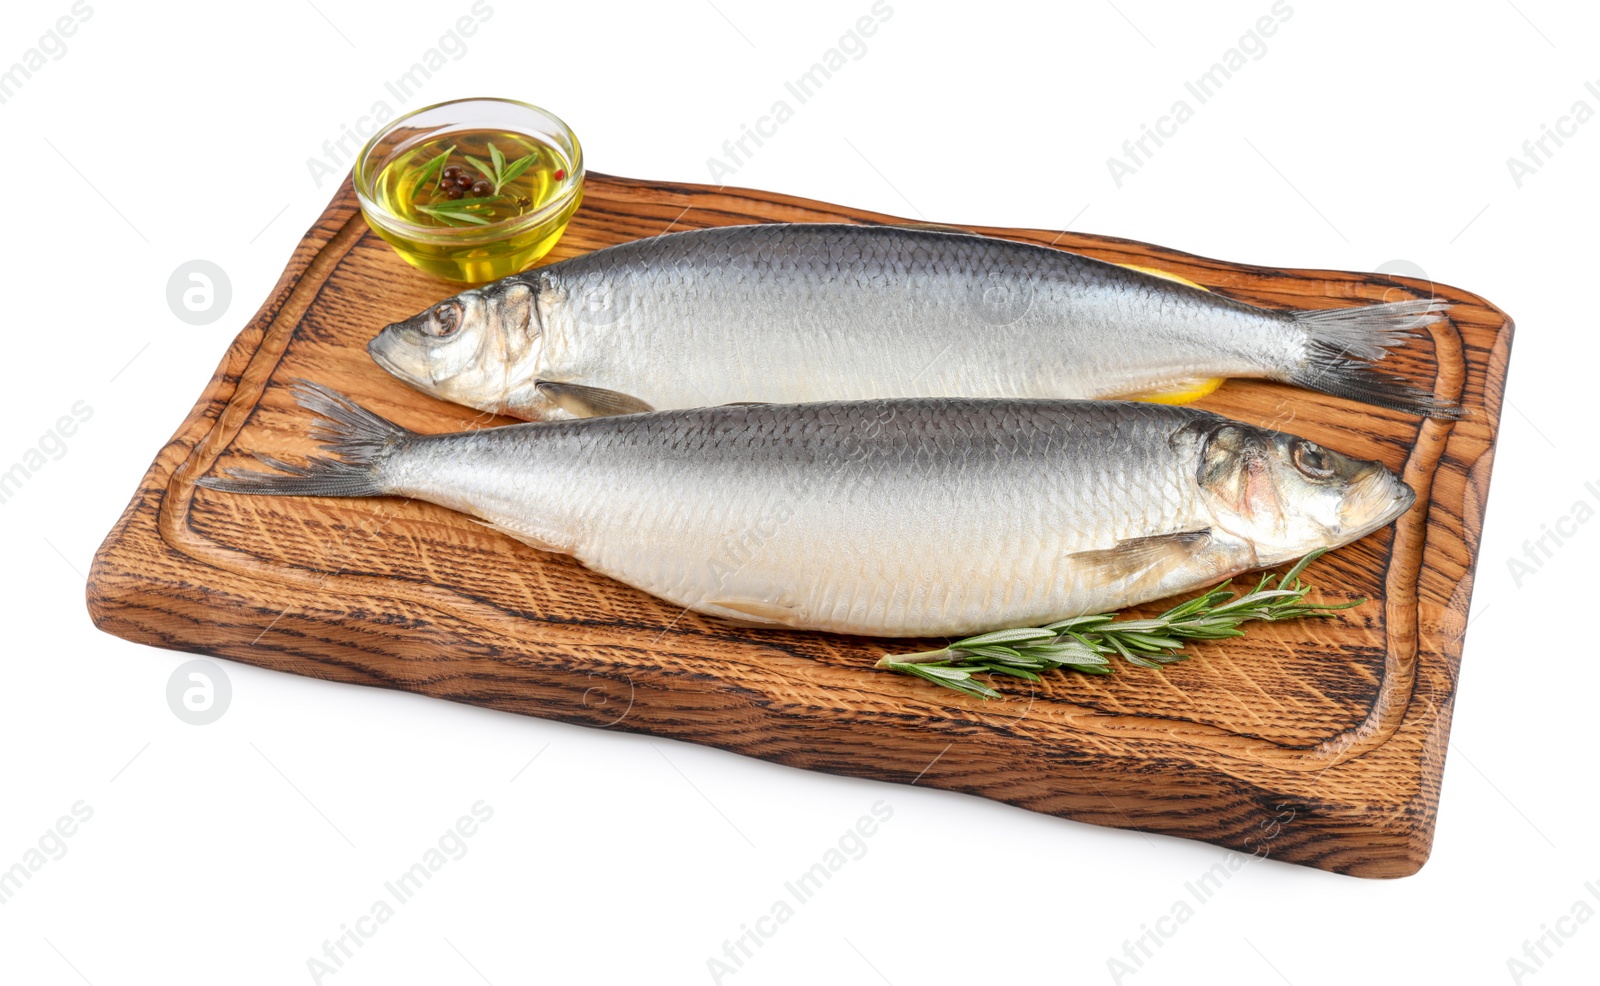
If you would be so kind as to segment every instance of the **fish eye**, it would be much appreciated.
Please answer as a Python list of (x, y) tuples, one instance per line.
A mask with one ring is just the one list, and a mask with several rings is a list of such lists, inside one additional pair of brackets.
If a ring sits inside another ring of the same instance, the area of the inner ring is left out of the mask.
[(461, 327), (461, 306), (453, 300), (440, 303), (431, 309), (422, 326), (422, 331), (429, 336), (444, 337), (454, 333)]
[(1333, 476), (1334, 470), (1330, 455), (1326, 450), (1314, 443), (1302, 439), (1295, 443), (1292, 453), (1293, 463), (1304, 475), (1316, 479), (1325, 479)]

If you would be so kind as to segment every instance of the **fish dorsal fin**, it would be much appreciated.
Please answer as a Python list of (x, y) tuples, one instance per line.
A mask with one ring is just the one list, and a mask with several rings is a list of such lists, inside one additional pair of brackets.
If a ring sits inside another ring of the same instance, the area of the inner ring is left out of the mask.
[(753, 623), (761, 625), (794, 625), (799, 618), (799, 613), (792, 607), (771, 601), (743, 598), (708, 599), (705, 605), (721, 609), (728, 610)]
[(1141, 584), (1158, 582), (1176, 568), (1190, 560), (1210, 543), (1212, 536), (1209, 529), (1205, 529), (1121, 540), (1112, 548), (1073, 553), (1068, 559), (1092, 581), (1103, 583), (1125, 583)]
[(1206, 396), (1213, 392), (1225, 382), (1225, 378), (1215, 377), (1213, 378), (1192, 378), (1178, 381), (1168, 385), (1124, 395), (1119, 395), (1120, 399), (1134, 400), (1153, 403), (1175, 405), (1187, 404)]
[(970, 230), (943, 224), (927, 222), (903, 222), (892, 224), (899, 228), (977, 236), (981, 235)]
[(720, 406), (735, 407), (758, 406), (764, 406), (772, 402), (756, 401), (736, 401), (726, 403)]
[(651, 405), (633, 396), (615, 391), (576, 383), (538, 380), (535, 388), (563, 410), (577, 417), (607, 416), (647, 412), (654, 409)]

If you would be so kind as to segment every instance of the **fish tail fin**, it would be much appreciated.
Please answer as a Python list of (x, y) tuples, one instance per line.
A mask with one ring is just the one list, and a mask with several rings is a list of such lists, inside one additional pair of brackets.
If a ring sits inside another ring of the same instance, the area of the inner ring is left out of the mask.
[(388, 494), (383, 467), (396, 451), (416, 435), (363, 408), (338, 392), (314, 382), (296, 379), (293, 390), (296, 402), (319, 415), (310, 428), (309, 436), (336, 457), (310, 456), (302, 467), (257, 452), (256, 458), (279, 473), (227, 468), (222, 475), (197, 478), (197, 485), (230, 493), (296, 496), (362, 497)]
[(1381, 372), (1373, 365), (1398, 347), (1423, 334), (1428, 326), (1445, 319), (1450, 305), (1442, 300), (1429, 298), (1334, 309), (1291, 312), (1292, 319), (1306, 332), (1307, 344), (1302, 361), (1285, 375), (1289, 382), (1314, 390), (1420, 416), (1458, 420), (1468, 413), (1459, 403), (1438, 397), (1402, 377)]

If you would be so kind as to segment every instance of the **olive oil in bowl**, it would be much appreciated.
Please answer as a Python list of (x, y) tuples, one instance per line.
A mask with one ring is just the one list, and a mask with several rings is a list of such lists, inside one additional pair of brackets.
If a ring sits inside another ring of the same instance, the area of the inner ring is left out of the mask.
[[(356, 185), (366, 220), (408, 263), (437, 276), (473, 284), (490, 281), (525, 269), (553, 248), (581, 200), (582, 150), (563, 123), (538, 108), (508, 101), (475, 99), (443, 104), (403, 117), (371, 141), (356, 163)], [(474, 126), (480, 119), (504, 121)]]

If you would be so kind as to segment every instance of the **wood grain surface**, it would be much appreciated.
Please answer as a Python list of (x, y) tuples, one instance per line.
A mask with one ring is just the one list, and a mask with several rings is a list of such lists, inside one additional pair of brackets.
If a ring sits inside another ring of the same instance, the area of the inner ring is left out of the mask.
[[(309, 452), (308, 414), (291, 401), (286, 384), (297, 376), (329, 384), (409, 429), (436, 432), (504, 423), (413, 391), (372, 364), (363, 346), (381, 328), (458, 290), (409, 268), (366, 227), (347, 183), (297, 248), (270, 298), (239, 335), (190, 415), (156, 459), (95, 558), (86, 593), (94, 624), (125, 639), (327, 679), (397, 688), (513, 712), (702, 743), (802, 768), (949, 789), (1085, 822), (1200, 839), (1249, 853), (1364, 877), (1413, 874), (1430, 850), (1511, 338), (1511, 319), (1481, 298), (1455, 288), (1376, 274), (1262, 268), (1211, 260), (1117, 238), (1027, 229), (968, 228), (1178, 274), (1228, 296), (1271, 307), (1320, 308), (1438, 294), (1456, 304), (1450, 318), (1398, 360), (1402, 370), (1472, 410), (1463, 422), (1428, 421), (1270, 383), (1231, 381), (1199, 405), (1250, 423), (1281, 428), (1397, 470), (1419, 493), (1418, 505), (1392, 527), (1317, 561), (1306, 576), (1330, 601), (1363, 594), (1373, 601), (1334, 619), (1257, 626), (1243, 639), (1193, 646), (1194, 658), (1158, 671), (1123, 667), (1115, 676), (1053, 675), (1039, 686), (1008, 679), (1006, 700), (977, 701), (872, 667), (882, 653), (930, 644), (738, 627), (676, 608), (431, 504), (390, 499), (336, 500), (235, 496), (195, 487), (194, 478), (260, 451), (292, 460)], [(765, 221), (899, 222), (892, 217), (765, 192), (590, 176), (583, 205), (549, 261), (668, 230)]]

